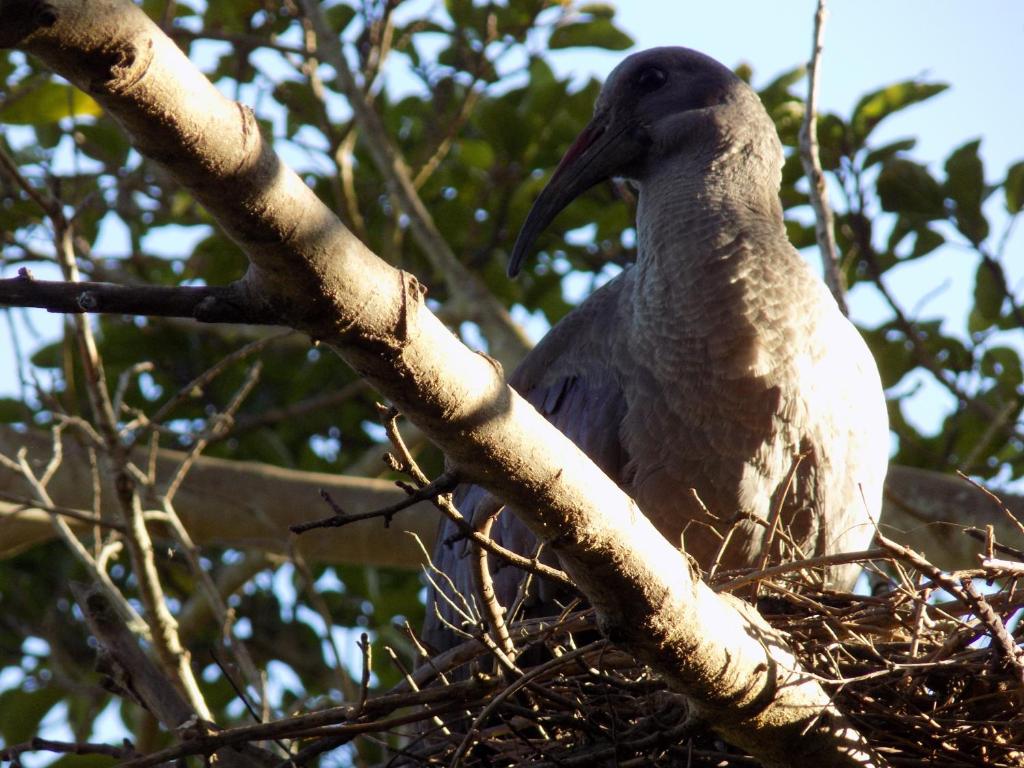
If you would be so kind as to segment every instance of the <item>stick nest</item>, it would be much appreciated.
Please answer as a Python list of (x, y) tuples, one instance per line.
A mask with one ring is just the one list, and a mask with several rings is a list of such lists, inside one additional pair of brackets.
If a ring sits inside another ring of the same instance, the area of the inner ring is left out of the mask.
[[(786, 633), (806, 669), (816, 675), (879, 755), (894, 766), (1024, 766), (1024, 665), (1015, 633), (1007, 628), (1024, 605), (1024, 595), (1016, 586), (1017, 575), (986, 560), (986, 569), (946, 574), (907, 549), (887, 541), (884, 558), (863, 563), (881, 585), (874, 595), (841, 594), (808, 585), (814, 574), (798, 571), (757, 579), (737, 579), (738, 573), (722, 574), (715, 586), (743, 581), (747, 597), (754, 597), (764, 618)], [(445, 685), (451, 690), (450, 707), (433, 707), (434, 717), (422, 720), (396, 764), (483, 766), (751, 766), (759, 763), (718, 740), (706, 725), (691, 719), (685, 699), (595, 633), (592, 613), (583, 611), (511, 626), (517, 648), (531, 647), (518, 658), (514, 673), (484, 636), (425, 662), (415, 676), (427, 683), (423, 692)], [(979, 578), (1000, 586), (988, 590)]]

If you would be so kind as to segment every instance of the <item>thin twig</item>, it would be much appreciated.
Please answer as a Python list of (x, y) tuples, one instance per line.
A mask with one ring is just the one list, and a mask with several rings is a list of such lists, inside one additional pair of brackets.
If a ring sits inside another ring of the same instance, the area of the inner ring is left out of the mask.
[(243, 382), (230, 401), (224, 411), (208, 419), (206, 428), (201, 436), (195, 441), (186, 457), (182, 461), (169, 482), (163, 495), (168, 502), (172, 501), (176, 493), (188, 472), (210, 441), (214, 439), (223, 431), (228, 429), (237, 411), (255, 386), (262, 369), (262, 361), (256, 361), (249, 369)]
[(888, 558), (886, 549), (876, 548), (863, 551), (825, 555), (782, 563), (777, 565), (757, 570), (713, 587), (716, 592), (731, 592), (743, 586), (756, 581), (768, 579), (781, 575), (811, 568), (825, 567)]
[(268, 336), (249, 343), (225, 356), (183, 387), (157, 410), (150, 418), (151, 423), (162, 423), (176, 407), (186, 400), (193, 397), (204, 389), (221, 374), (233, 364), (260, 352), (271, 344), (294, 334), (293, 330), (286, 330)]
[(1005, 504), (998, 496), (981, 484), (975, 481), (959, 470), (957, 470), (957, 474), (964, 480), (979, 490), (993, 501), (1021, 534), (1024, 534), (1024, 525), (1010, 509)]
[(383, 518), (385, 528), (389, 527), (395, 514), (411, 507), (425, 500), (435, 501), (439, 495), (448, 493), (456, 487), (458, 480), (452, 475), (445, 473), (421, 488), (415, 489), (405, 488), (408, 494), (406, 498), (380, 509), (362, 513), (351, 514), (346, 512), (337, 504), (326, 490), (320, 488), (320, 496), (334, 509), (334, 514), (322, 519), (289, 525), (289, 530), (296, 534), (302, 534), (314, 529), (336, 527), (342, 527), (349, 524), (370, 519)]
[[(510, 662), (516, 658), (517, 653), (508, 631), (505, 621), (505, 609), (498, 601), (494, 588), (487, 555), (488, 551), (478, 544), (473, 544), (472, 571), (474, 587), (481, 605), (481, 610), (494, 639), (503, 654)], [(496, 518), (505, 506), (496, 499), (492, 499), (490, 503), (486, 503), (478, 507), (474, 513), (473, 527), (481, 536), (490, 539), (490, 532)]]
[(4, 491), (0, 491), (0, 499), (18, 505), (17, 509), (5, 512), (0, 517), (10, 516), (15, 517), (22, 512), (37, 509), (55, 515), (61, 515), (68, 518), (123, 533), (125, 529), (124, 525), (105, 519), (99, 515), (82, 510), (56, 505), (48, 505), (36, 500)]
[(799, 136), (801, 162), (809, 182), (811, 203), (815, 213), (815, 231), (823, 263), (824, 279), (843, 314), (849, 314), (845, 299), (845, 288), (839, 268), (839, 260), (834, 231), (833, 215), (828, 200), (827, 186), (820, 160), (817, 133), (817, 108), (819, 84), (819, 70), (823, 48), (824, 25), (826, 14), (825, 0), (818, 0), (815, 18), (812, 53), (808, 66), (808, 94)]

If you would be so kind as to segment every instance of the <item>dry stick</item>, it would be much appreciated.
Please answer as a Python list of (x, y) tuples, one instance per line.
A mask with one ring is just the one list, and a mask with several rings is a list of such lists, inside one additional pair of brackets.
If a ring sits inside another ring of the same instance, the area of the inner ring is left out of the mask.
[(1006, 660), (1013, 668), (1018, 680), (1024, 685), (1024, 660), (1001, 620), (984, 598), (975, 590), (969, 579), (965, 578), (958, 580), (946, 574), (913, 550), (888, 539), (883, 535), (876, 532), (876, 538), (881, 546), (909, 563), (963, 602), (966, 606), (970, 607), (999, 646)]
[(163, 496), (168, 502), (172, 501), (174, 496), (194, 463), (209, 442), (222, 432), (227, 429), (235, 414), (255, 386), (262, 369), (262, 362), (258, 361), (250, 367), (245, 379), (223, 412), (214, 416), (207, 421), (207, 426), (203, 433), (194, 443), (185, 459), (181, 463), (167, 486)]
[(359, 696), (357, 704), (357, 714), (361, 715), (368, 697), (369, 687), (372, 668), (372, 646), (369, 640), (367, 632), (363, 632), (357, 644), (362, 654), (362, 660), (360, 684)]
[(113, 399), (112, 405), (112, 409), (115, 415), (120, 414), (124, 406), (124, 399), (132, 379), (142, 373), (148, 372), (154, 370), (154, 365), (148, 361), (144, 361), (133, 365), (122, 372), (118, 378), (118, 382)]
[(1017, 646), (1016, 642), (1006, 628), (1002, 620), (987, 601), (976, 589), (970, 579), (961, 579), (961, 585), (964, 591), (969, 597), (979, 619), (988, 627), (993, 638), (999, 647), (1005, 659), (1012, 667), (1018, 682), (1024, 685), (1024, 651)]
[[(518, 568), (552, 580), (575, 589), (574, 583), (564, 572), (540, 562), (538, 558), (527, 558), (497, 544), (487, 536), (483, 536), (470, 525), (448, 497), (435, 495), (431, 499), (436, 507), (459, 528), (459, 534)], [(420, 469), (405, 444), (397, 424), (398, 413), (396, 409), (378, 403), (378, 408), (388, 437), (397, 451), (396, 462), (393, 469), (410, 475), (421, 489), (429, 485), (430, 481)], [(402, 486), (408, 493), (413, 491)]]
[(982, 567), (988, 578), (998, 578), (1003, 576), (1024, 577), (1024, 563), (987, 557), (982, 562)]
[(16, 494), (0, 491), (0, 499), (18, 505), (18, 508), (4, 513), (0, 516), (5, 517), (10, 516), (15, 517), (22, 512), (37, 509), (53, 515), (60, 515), (67, 518), (123, 533), (126, 527), (119, 523), (104, 519), (101, 515), (77, 509), (56, 505), (51, 505)]
[[(98, 558), (94, 558), (79, 540), (65, 520), (60, 515), (52, 515), (51, 519), (58, 535), (85, 567), (93, 581), (101, 587), (121, 618), (132, 630), (149, 639), (148, 625), (128, 602), (101, 565)], [(27, 460), (27, 452), (24, 448), (19, 451), (16, 463), (0, 453), (0, 464), (22, 475), (30, 485), (44, 508), (56, 508), (47, 490), (39, 481)]]
[(845, 300), (845, 289), (839, 269), (839, 261), (834, 232), (833, 216), (828, 200), (827, 186), (819, 155), (816, 118), (819, 84), (819, 69), (823, 45), (824, 24), (826, 15), (825, 0), (818, 0), (815, 20), (812, 53), (808, 66), (808, 94), (805, 106), (805, 112), (799, 135), (800, 155), (804, 171), (810, 183), (810, 200), (815, 213), (815, 232), (822, 258), (824, 278), (842, 313), (848, 316), (848, 309)]
[[(481, 611), (486, 620), (494, 640), (503, 652), (497, 658), (505, 657), (511, 662), (516, 658), (517, 652), (509, 634), (504, 615), (505, 611), (503, 606), (499, 604), (494, 588), (486, 550), (477, 543), (472, 548), (472, 574), (474, 587), (481, 604)], [(491, 530), (497, 516), (505, 507), (500, 501), (492, 498), (490, 503), (477, 510), (472, 524), (475, 530), (482, 536), (489, 539)]]
[[(262, 683), (262, 678), (246, 647), (231, 631), (233, 623), (233, 614), (224, 602), (211, 578), (200, 562), (199, 552), (173, 506), (174, 495), (198, 456), (212, 437), (224, 429), (255, 385), (262, 365), (258, 360), (249, 370), (245, 379), (224, 411), (208, 420), (208, 427), (179, 466), (163, 494), (158, 497), (163, 513), (163, 517), (180, 545), (190, 569), (207, 599), (220, 629), (226, 645), (231, 648), (248, 682), (259, 695), (261, 703), (265, 703), (265, 692)], [(255, 342), (234, 353), (233, 361), (257, 351), (285, 333)], [(197, 382), (208, 382), (224, 369), (223, 359), (188, 386), (192, 387)], [(166, 414), (178, 401), (176, 396), (161, 411)], [(204, 719), (213, 719), (208, 712)], [(144, 476), (141, 480), (144, 484), (148, 478)]]
[(320, 489), (320, 495), (334, 511), (333, 515), (317, 520), (289, 525), (291, 533), (300, 534), (319, 528), (340, 527), (368, 519), (383, 518), (385, 528), (389, 527), (394, 515), (425, 500), (435, 501), (439, 495), (447, 493), (455, 488), (457, 481), (453, 475), (445, 473), (423, 487), (416, 489), (404, 488), (408, 494), (406, 498), (380, 509), (362, 513), (351, 514), (344, 511), (324, 489)]
[(165, 420), (168, 415), (180, 404), (194, 395), (197, 390), (201, 390), (205, 388), (231, 365), (250, 356), (258, 353), (274, 342), (283, 339), (296, 333), (292, 330), (286, 330), (249, 343), (225, 356), (183, 387), (157, 410), (150, 419), (152, 423), (157, 424)]
[(400, 725), (417, 722), (464, 707), (464, 699), (474, 699), (496, 685), (492, 682), (473, 680), (464, 683), (456, 683), (442, 689), (430, 689), (412, 694), (379, 697), (368, 702), (374, 711), (389, 712), (409, 706), (420, 706), (419, 710), (408, 714), (375, 720), (363, 719), (354, 722), (346, 723), (351, 707), (336, 707), (329, 710), (253, 725), (235, 727), (191, 738), (180, 744), (120, 764), (118, 768), (144, 768), (165, 764), (184, 757), (209, 753), (222, 747), (275, 738), (292, 738), (314, 736), (354, 736), (364, 733), (382, 732)]
[(256, 692), (262, 705), (266, 700), (263, 679), (244, 642), (232, 633), (235, 620), (234, 610), (228, 607), (221, 595), (208, 570), (203, 567), (200, 561), (200, 552), (170, 501), (165, 497), (160, 500), (165, 520), (176, 540), (193, 576), (198, 582), (199, 590), (205, 598), (214, 617), (224, 643), (230, 649), (237, 660), (244, 676)]
[(586, 646), (565, 653), (540, 665), (534, 667), (511, 683), (503, 690), (491, 699), (474, 720), (456, 751), (450, 764), (454, 768), (459, 764), (462, 758), (471, 746), (481, 725), (494, 710), (511, 695), (537, 678), (571, 660), (593, 651), (592, 646)]
[[(127, 448), (120, 442), (115, 412), (105, 380), (103, 366), (88, 318), (75, 313), (72, 325), (79, 350), (79, 358), (85, 374), (85, 387), (94, 416), (105, 443), (120, 509), (126, 525), (125, 537), (142, 601), (151, 621), (151, 641), (166, 673), (184, 692), (197, 714), (207, 720), (212, 719), (190, 665), (189, 655), (181, 643), (175, 620), (167, 607), (155, 562), (152, 542), (146, 528), (136, 484), (127, 469)], [(65, 218), (59, 200), (49, 197), (45, 209), (54, 227), (54, 246), (65, 280), (77, 284), (79, 278), (74, 249), (71, 223)]]
[(1000, 509), (1004, 514), (1014, 525), (1020, 533), (1024, 534), (1024, 525), (1005, 504), (1000, 497), (981, 484), (975, 481), (962, 472), (957, 469), (957, 474), (963, 479), (989, 497)]
[(368, 241), (368, 235), (365, 220), (362, 215), (359, 205), (358, 193), (356, 189), (353, 158), (355, 146), (358, 135), (352, 126), (336, 149), (333, 156), (340, 173), (343, 193), (343, 200), (348, 217), (353, 233), (363, 241)]
[(51, 752), (56, 754), (79, 755), (102, 755), (119, 759), (131, 758), (137, 754), (129, 740), (125, 739), (121, 748), (105, 744), (82, 742), (61, 742), (35, 737), (28, 741), (0, 749), (0, 763), (9, 761), (14, 765), (20, 765), (18, 759), (20, 755), (30, 752)]
[[(389, 646), (385, 646), (384, 648), (392, 663), (402, 676), (405, 683), (412, 692), (419, 692), (421, 689), (417, 684), (413, 676), (401, 662), (394, 650)], [(450, 735), (449, 729), (437, 715), (431, 718), (435, 725), (439, 727), (445, 735)], [(361, 716), (366, 706), (366, 700), (364, 699), (359, 702), (359, 712)], [(441, 678), (445, 688), (452, 684), (441, 675)]]
[(435, 150), (416, 172), (413, 178), (413, 184), (416, 189), (420, 189), (440, 165), (449, 152), (454, 143), (456, 138), (468, 119), (483, 93), (483, 89), (476, 88), (478, 80), (474, 79), (467, 87), (466, 93), (454, 118), (449, 124), (444, 136), (438, 144)]
[(332, 629), (335, 623), (331, 615), (329, 607), (323, 597), (316, 589), (314, 577), (305, 560), (298, 551), (293, 548), (291, 555), (292, 562), (303, 582), (311, 604), (324, 625), (324, 634), (320, 639), (321, 643), (327, 645), (333, 657), (333, 664), (328, 667), (333, 674), (338, 688), (346, 699), (351, 700), (359, 699), (365, 701), (365, 696), (350, 677), (344, 664), (342, 655), (335, 639)]
[(74, 282), (36, 280), (28, 270), (21, 269), (18, 277), (0, 280), (0, 304), (45, 309), (49, 312), (77, 315), (85, 313), (131, 314), (155, 317), (188, 318), (207, 323), (243, 323), (257, 325), (280, 325), (280, 316), (272, 313), (265, 307), (258, 307), (241, 296), (236, 286), (128, 286), (101, 282), (79, 281)]
[[(808, 453), (796, 453), (792, 460), (791, 466), (782, 488), (782, 492), (769, 517), (767, 528), (767, 534), (764, 539), (762, 555), (760, 565), (757, 571), (763, 572), (767, 567), (771, 556), (771, 551), (781, 519), (784, 504), (790, 492), (793, 482), (801, 464)], [(758, 589), (758, 581), (754, 579), (752, 594), (756, 597)]]
[(717, 592), (730, 592), (749, 583), (808, 568), (847, 564), (869, 560), (888, 559), (888, 554), (885, 549), (876, 548), (863, 551), (825, 555), (784, 563), (755, 571), (712, 587)]

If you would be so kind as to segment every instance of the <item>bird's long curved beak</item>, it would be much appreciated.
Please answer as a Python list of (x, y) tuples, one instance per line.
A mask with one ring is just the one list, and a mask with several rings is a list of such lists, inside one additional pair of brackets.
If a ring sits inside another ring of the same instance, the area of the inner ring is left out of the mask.
[(627, 126), (604, 114), (595, 116), (579, 135), (563, 158), (546, 186), (536, 200), (520, 230), (509, 261), (508, 273), (511, 278), (518, 274), (529, 251), (539, 235), (570, 202), (596, 184), (619, 173), (635, 159), (645, 147), (645, 143)]

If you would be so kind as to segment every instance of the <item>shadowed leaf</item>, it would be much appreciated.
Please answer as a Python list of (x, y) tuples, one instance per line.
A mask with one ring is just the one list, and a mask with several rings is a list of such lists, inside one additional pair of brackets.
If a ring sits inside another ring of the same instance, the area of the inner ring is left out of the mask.
[(942, 188), (925, 167), (911, 161), (895, 158), (884, 165), (877, 182), (877, 189), (884, 210), (920, 216), (930, 219), (945, 217), (944, 200)]
[(624, 50), (632, 46), (634, 42), (631, 37), (614, 26), (609, 18), (599, 17), (589, 21), (568, 24), (556, 28), (550, 37), (549, 44), (550, 49), (561, 49), (575, 47), (594, 47), (612, 50)]
[(946, 90), (949, 85), (941, 83), (920, 83), (913, 80), (894, 84), (864, 96), (855, 107), (851, 123), (854, 144), (859, 147), (878, 123), (886, 117), (913, 104), (922, 102)]

